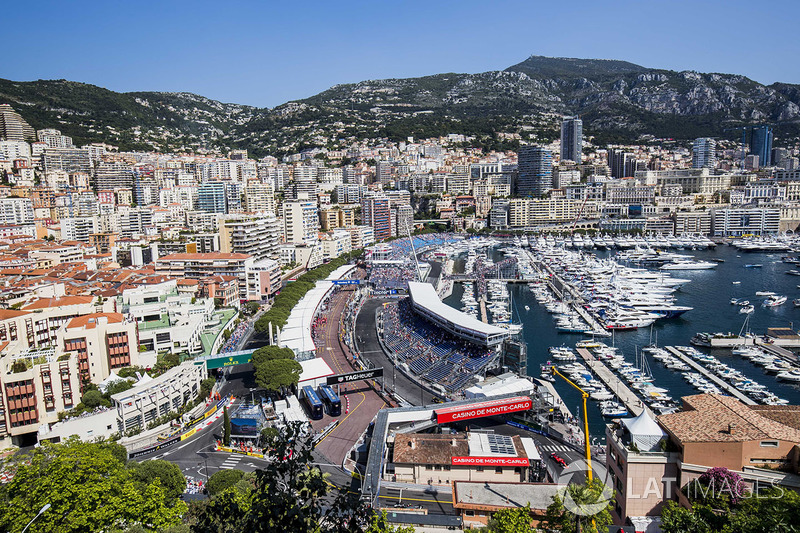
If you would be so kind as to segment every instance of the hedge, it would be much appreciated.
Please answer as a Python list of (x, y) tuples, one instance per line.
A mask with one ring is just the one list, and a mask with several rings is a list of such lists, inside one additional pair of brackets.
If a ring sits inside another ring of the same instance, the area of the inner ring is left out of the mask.
[(272, 307), (257, 320), (254, 326), (256, 333), (267, 332), (270, 323), (281, 328), (287, 323), (292, 310), (308, 291), (314, 288), (317, 281), (325, 279), (336, 269), (348, 263), (351, 259), (361, 255), (364, 249), (358, 249), (343, 255), (326, 264), (317, 267), (299, 276), (297, 280), (283, 288), (274, 300)]

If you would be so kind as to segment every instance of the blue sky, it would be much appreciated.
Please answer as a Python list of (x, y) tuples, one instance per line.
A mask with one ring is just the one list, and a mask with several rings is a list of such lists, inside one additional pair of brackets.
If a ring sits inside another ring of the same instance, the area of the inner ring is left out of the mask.
[(504, 69), (532, 55), (622, 59), (649, 67), (743, 74), (763, 83), (782, 82), (800, 83), (800, 41), (795, 37), (800, 4), (797, 0), (741, 1), (638, 0), (416, 1), (216, 1), (195, 0), (63, 2), (6, 2), (2, 10), (4, 51), (0, 77), (16, 80), (64, 78), (99, 85), (117, 91), (154, 90), (192, 92), (223, 101), (270, 107), (318, 93), (335, 84), (390, 77), (411, 77), (446, 72), (478, 72)]

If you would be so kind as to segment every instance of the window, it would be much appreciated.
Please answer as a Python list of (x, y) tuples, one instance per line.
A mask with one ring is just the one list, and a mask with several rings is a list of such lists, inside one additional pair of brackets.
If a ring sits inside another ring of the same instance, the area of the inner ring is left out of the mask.
[(498, 474), (502, 474), (503, 472), (503, 468), (501, 467), (496, 467), (495, 469), (495, 473)]
[(761, 447), (778, 447), (780, 443), (776, 440), (770, 440), (768, 441), (761, 441), (760, 444)]
[(477, 466), (476, 468), (476, 472), (483, 472), (484, 470), (483, 466)]

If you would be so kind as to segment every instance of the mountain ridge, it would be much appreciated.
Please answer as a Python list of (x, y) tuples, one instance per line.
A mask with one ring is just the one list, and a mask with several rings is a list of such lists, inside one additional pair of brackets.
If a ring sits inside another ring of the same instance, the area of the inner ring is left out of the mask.
[(544, 142), (557, 137), (560, 115), (582, 115), (585, 133), (600, 142), (633, 142), (645, 135), (691, 139), (699, 136), (736, 137), (725, 129), (752, 123), (774, 123), (777, 135), (789, 139), (800, 135), (800, 85), (777, 82), (766, 86), (739, 74), (704, 73), (651, 68), (620, 60), (555, 58), (534, 55), (505, 69), (474, 74), (447, 73), (411, 78), (396, 78), (335, 85), (315, 95), (268, 108), (221, 102), (187, 91), (172, 92), (140, 91), (121, 93), (88, 84), (63, 80), (15, 81), (0, 79), (0, 103), (10, 103), (36, 128), (53, 127), (73, 136), (77, 142), (104, 141), (129, 149), (193, 151), (247, 148), (255, 155), (270, 153), (281, 154), (312, 146), (342, 147), (353, 141), (377, 136), (400, 140), (411, 135), (420, 138), (459, 132), (477, 137), (476, 143), (487, 148), (514, 148), (519, 141), (507, 141), (517, 136), (522, 142)]

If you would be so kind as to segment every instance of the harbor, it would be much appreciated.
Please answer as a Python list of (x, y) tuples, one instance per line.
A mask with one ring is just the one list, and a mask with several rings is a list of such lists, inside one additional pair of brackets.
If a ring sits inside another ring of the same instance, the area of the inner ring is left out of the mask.
[(644, 408), (650, 415), (655, 416), (650, 408), (646, 406), (630, 388), (602, 362), (598, 360), (586, 349), (578, 347), (577, 352), (583, 359), (589, 368), (617, 397), (624, 404), (628, 411), (629, 415), (638, 416)]
[(666, 346), (665, 349), (708, 379), (712, 382), (727, 394), (737, 398), (744, 403), (750, 405), (754, 405), (757, 403), (747, 396), (743, 394), (731, 385), (715, 375), (686, 355), (680, 350), (671, 346)]
[[(678, 271), (684, 282), (670, 293), (671, 303), (682, 311), (677, 317), (656, 319), (648, 325), (632, 329), (608, 329), (596, 316), (591, 304), (592, 288), (577, 270), (594, 261), (607, 262), (621, 254), (617, 251), (599, 250), (578, 256), (567, 265), (566, 277), (538, 247), (521, 248), (506, 246), (519, 261), (528, 260), (529, 271), (524, 275), (503, 275), (500, 280), (508, 287), (513, 322), (523, 325), (522, 337), (528, 345), (528, 371), (533, 376), (538, 367), (553, 359), (548, 347), (575, 343), (593, 334), (616, 348), (626, 360), (633, 362), (642, 348), (652, 345), (686, 346), (697, 333), (705, 331), (739, 331), (745, 318), (739, 306), (728, 303), (733, 298), (750, 300), (756, 309), (750, 315), (751, 342), (767, 354), (790, 365), (797, 364), (797, 358), (791, 350), (793, 343), (786, 338), (767, 338), (767, 334), (787, 327), (796, 334), (793, 322), (800, 324), (800, 310), (787, 303), (773, 307), (761, 305), (764, 298), (755, 293), (772, 292), (792, 298), (798, 298), (797, 279), (785, 273), (793, 265), (782, 262), (782, 255), (757, 251), (743, 254), (734, 246), (722, 245), (715, 248), (678, 252), (702, 266), (713, 262), (714, 268)], [(706, 368), (696, 361), (692, 364), (668, 352), (691, 371), (678, 372), (661, 364), (652, 364), (652, 376), (658, 388), (668, 390), (678, 406), (681, 396), (718, 391), (738, 397), (728, 391), (736, 386), (719, 378), (711, 379)], [(756, 383), (775, 395), (772, 401), (787, 401), (793, 404), (800, 403), (800, 385), (778, 378), (777, 374), (731, 351), (743, 344), (741, 339), (725, 348), (699, 348), (703, 352), (711, 351), (718, 360)], [(601, 359), (590, 363), (580, 354), (581, 362), (611, 390), (621, 378), (612, 368), (601, 369)], [(590, 402), (589, 422), (592, 433), (602, 435), (605, 419), (599, 402)], [(556, 382), (557, 390), (568, 405), (577, 406), (581, 400), (577, 391)], [(638, 413), (641, 407), (633, 397), (637, 392), (626, 386), (631, 395), (623, 393), (619, 399), (631, 413)], [(662, 270), (657, 265), (645, 270), (653, 280), (679, 273)], [(450, 305), (461, 299), (465, 283), (455, 282)], [(491, 251), (495, 263), (508, 256), (501, 247)], [(455, 260), (454, 273), (463, 275), (463, 257)], [(747, 264), (762, 264), (761, 269), (746, 268)], [(583, 328), (571, 328), (581, 322)], [(758, 401), (747, 396), (749, 403)], [(578, 315), (574, 324), (571, 315)], [(625, 266), (628, 262), (614, 261)], [(696, 365), (706, 369), (702, 373)], [(595, 284), (595, 295), (600, 291)]]

